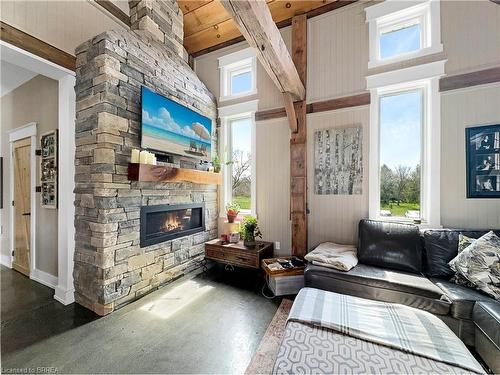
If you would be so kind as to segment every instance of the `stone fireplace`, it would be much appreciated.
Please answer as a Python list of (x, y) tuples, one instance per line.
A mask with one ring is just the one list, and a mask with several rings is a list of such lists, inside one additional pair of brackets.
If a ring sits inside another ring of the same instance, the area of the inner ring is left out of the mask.
[[(213, 96), (187, 64), (183, 47), (183, 17), (175, 0), (130, 1), (131, 29), (105, 32), (82, 44), (76, 50), (76, 97), (75, 214), (75, 229), (74, 280), (76, 301), (99, 314), (104, 315), (125, 304), (198, 267), (204, 256), (204, 242), (217, 236), (217, 186), (180, 182), (150, 182), (128, 181), (127, 171), (132, 148), (140, 148), (141, 86), (145, 86), (214, 120), (216, 116), (216, 104)], [(144, 225), (143, 220), (147, 216), (155, 226)], [(216, 147), (216, 136), (211, 142)], [(175, 207), (178, 213), (172, 214)]]
[(141, 206), (140, 225), (140, 246), (145, 247), (177, 238), (201, 232), (205, 230), (205, 226), (204, 203), (192, 203), (194, 204)]

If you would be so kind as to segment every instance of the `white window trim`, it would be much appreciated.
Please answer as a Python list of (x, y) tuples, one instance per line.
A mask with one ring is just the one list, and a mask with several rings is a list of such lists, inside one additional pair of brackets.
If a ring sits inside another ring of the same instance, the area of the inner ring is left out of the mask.
[[(365, 8), (366, 16), (366, 21), (369, 25), (369, 52), (370, 60), (368, 64), (368, 68), (373, 68), (398, 62), (441, 52), (444, 50), (441, 41), (440, 8), (440, 0), (421, 0), (411, 1), (387, 0), (382, 3)], [(409, 23), (417, 21), (421, 24), (421, 48), (415, 51), (410, 52), (383, 59), (380, 58), (380, 35), (395, 25)]]
[[(251, 211), (241, 211), (241, 215), (250, 215), (257, 216), (256, 203), (257, 199), (256, 178), (256, 134), (255, 113), (258, 109), (258, 100), (254, 100), (246, 102), (219, 108), (219, 116), (221, 120), (221, 130), (220, 135), (222, 142), (219, 142), (219, 155), (224, 155), (227, 148), (231, 149), (231, 132), (229, 128), (229, 122), (236, 119), (250, 117), (251, 121), (251, 148), (252, 152), (251, 157)], [(220, 200), (222, 204), (220, 208), (220, 217), (226, 217), (225, 208), (226, 204), (232, 200), (231, 175), (228, 171), (229, 167), (224, 164), (220, 167), (223, 174), (223, 184), (220, 193)]]
[(423, 129), (422, 138), (423, 144), (421, 172), (422, 179), (421, 192), (421, 207), (422, 227), (440, 227), (440, 156), (441, 120), (439, 78), (445, 74), (444, 67), (446, 60), (375, 75), (367, 77), (367, 85), (371, 94), (370, 119), (369, 184), (369, 217), (376, 220), (393, 221), (406, 221), (413, 222), (409, 218), (380, 217), (380, 149), (379, 134), (380, 130), (379, 117), (379, 100), (381, 96), (397, 92), (418, 89), (423, 89), (423, 101), (424, 115), (422, 123)]
[[(219, 101), (222, 102), (230, 100), (238, 99), (257, 94), (256, 81), (256, 76), (257, 72), (256, 65), (256, 56), (253, 48), (247, 48), (242, 50), (223, 56), (218, 59), (220, 72), (219, 71), (220, 83), (220, 96)], [(243, 92), (235, 95), (231, 95), (231, 80), (230, 78), (234, 73), (246, 71), (250, 71), (252, 76), (251, 87), (249, 91)]]

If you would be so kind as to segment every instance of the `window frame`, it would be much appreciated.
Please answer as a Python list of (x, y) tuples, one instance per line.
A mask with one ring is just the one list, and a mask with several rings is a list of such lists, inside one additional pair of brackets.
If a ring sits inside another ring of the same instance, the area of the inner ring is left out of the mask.
[[(366, 21), (369, 25), (369, 58), (368, 69), (373, 68), (437, 53), (444, 51), (441, 41), (440, 10), (440, 0), (423, 0), (409, 1), (387, 0), (382, 3), (365, 8), (366, 16)], [(421, 28), (420, 43), (420, 48), (414, 51), (403, 53), (385, 58), (381, 58), (380, 51), (380, 38), (382, 34), (402, 28), (416, 23), (420, 24)]]
[(367, 85), (371, 95), (370, 116), (370, 132), (369, 201), (369, 217), (376, 220), (404, 222), (413, 222), (413, 220), (405, 217), (380, 217), (380, 98), (387, 95), (422, 89), (422, 124), (421, 191), (420, 212), (422, 227), (440, 227), (440, 158), (441, 126), (439, 78), (444, 75), (444, 67), (446, 60), (431, 63), (379, 74), (367, 77)]
[[(254, 95), (257, 93), (256, 82), (256, 58), (254, 48), (248, 48), (243, 50), (223, 56), (218, 59), (219, 63), (220, 89), (220, 96), (219, 101), (222, 102), (230, 100), (239, 99)], [(249, 90), (233, 95), (231, 91), (232, 80), (231, 78), (235, 75), (247, 71), (251, 72), (251, 87)]]
[[(219, 142), (219, 155), (232, 155), (232, 133), (231, 122), (240, 119), (249, 118), (251, 122), (251, 172), (251, 209), (239, 211), (242, 216), (250, 215), (257, 216), (256, 207), (257, 192), (256, 189), (256, 134), (255, 113), (258, 108), (258, 100), (254, 100), (246, 102), (219, 108), (219, 116), (221, 120), (221, 142)], [(220, 210), (220, 217), (225, 217), (225, 206), (232, 201), (232, 166), (224, 163), (221, 167), (223, 178), (223, 183), (220, 195), (220, 199), (222, 203)]]

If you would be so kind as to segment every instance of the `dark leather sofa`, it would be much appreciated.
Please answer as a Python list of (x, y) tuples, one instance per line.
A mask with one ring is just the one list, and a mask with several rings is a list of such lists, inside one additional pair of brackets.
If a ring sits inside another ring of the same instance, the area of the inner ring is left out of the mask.
[(494, 373), (500, 373), (500, 303), (487, 295), (473, 289), (450, 282), (453, 272), (447, 263), (457, 255), (459, 232), (476, 239), (487, 231), (474, 231), (451, 229), (427, 230), (421, 233), (416, 225), (363, 220), (359, 224), (358, 256), (359, 264), (348, 272), (339, 271), (329, 268), (309, 264), (305, 271), (305, 286), (371, 299), (407, 305), (430, 312), (442, 319), (467, 345), (473, 346), (484, 361)]

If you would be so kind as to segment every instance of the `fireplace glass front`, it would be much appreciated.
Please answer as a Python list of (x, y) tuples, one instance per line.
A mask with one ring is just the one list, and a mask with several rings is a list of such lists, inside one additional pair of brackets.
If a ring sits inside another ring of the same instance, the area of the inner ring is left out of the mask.
[(141, 220), (140, 225), (141, 231), (140, 242), (142, 247), (148, 246), (206, 230), (205, 229), (204, 220), (204, 203), (194, 203), (196, 204), (172, 205), (167, 205), (145, 206), (141, 207)]

